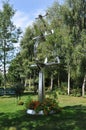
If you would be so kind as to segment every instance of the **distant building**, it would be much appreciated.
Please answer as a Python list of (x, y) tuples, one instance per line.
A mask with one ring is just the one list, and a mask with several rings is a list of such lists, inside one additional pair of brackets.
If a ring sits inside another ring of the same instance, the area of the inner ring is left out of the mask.
[(0, 88), (0, 96), (3, 96), (4, 94), (7, 95), (15, 95), (15, 90), (13, 88), (9, 88), (3, 89), (5, 88)]
[(15, 94), (15, 90), (12, 88), (6, 88), (5, 90), (5, 94), (8, 95), (14, 95)]

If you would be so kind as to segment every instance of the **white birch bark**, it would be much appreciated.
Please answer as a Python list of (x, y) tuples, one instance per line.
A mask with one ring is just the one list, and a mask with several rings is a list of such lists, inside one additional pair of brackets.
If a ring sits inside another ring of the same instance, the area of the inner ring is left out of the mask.
[(86, 74), (85, 74), (82, 86), (82, 94), (83, 98), (85, 94), (85, 90), (86, 78)]
[(68, 67), (68, 95), (70, 95), (70, 64)]

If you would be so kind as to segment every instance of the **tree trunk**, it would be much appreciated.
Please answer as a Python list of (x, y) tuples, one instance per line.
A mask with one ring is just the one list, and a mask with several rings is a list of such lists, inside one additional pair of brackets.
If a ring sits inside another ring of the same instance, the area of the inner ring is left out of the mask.
[(52, 92), (53, 86), (53, 75), (51, 75), (51, 82), (50, 89)]
[(29, 83), (29, 89), (31, 86), (31, 76), (30, 74)]
[(5, 39), (3, 44), (4, 54), (4, 62), (3, 60), (4, 66), (4, 91), (6, 88), (6, 50), (5, 45), (6, 47), (6, 43)]
[(70, 64), (68, 67), (68, 95), (70, 95)]
[(85, 94), (85, 90), (86, 78), (86, 74), (85, 74), (82, 86), (82, 94), (83, 98)]
[(58, 86), (60, 89), (61, 84), (60, 86), (60, 80), (59, 71), (58, 74)]

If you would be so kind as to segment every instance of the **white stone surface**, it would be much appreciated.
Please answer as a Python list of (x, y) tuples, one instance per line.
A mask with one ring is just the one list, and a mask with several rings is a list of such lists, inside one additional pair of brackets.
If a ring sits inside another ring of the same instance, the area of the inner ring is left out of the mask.
[[(36, 114), (35, 110), (29, 109), (27, 110), (27, 114), (34, 115), (44, 115), (44, 114), (43, 110), (42, 110), (37, 113)], [(52, 110), (49, 114), (54, 114), (56, 112)]]
[(29, 109), (27, 110), (27, 114), (35, 115), (37, 113), (33, 110)]
[(44, 115), (43, 110), (42, 110), (37, 113), (33, 110), (32, 109), (28, 109), (27, 112), (27, 114), (34, 115)]
[(44, 115), (44, 113), (42, 109), (41, 111), (39, 111), (38, 115)]

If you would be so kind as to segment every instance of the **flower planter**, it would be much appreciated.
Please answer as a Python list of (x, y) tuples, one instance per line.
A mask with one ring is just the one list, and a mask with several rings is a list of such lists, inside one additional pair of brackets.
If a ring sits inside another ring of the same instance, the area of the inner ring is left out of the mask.
[(39, 111), (38, 114), (35, 110), (29, 109), (27, 110), (27, 114), (34, 115), (44, 115), (44, 114), (43, 110)]
[[(27, 114), (34, 115), (44, 115), (44, 114), (43, 110), (41, 110), (37, 113), (35, 110), (29, 109), (27, 110)], [(49, 114), (54, 114), (56, 112), (52, 110)]]
[(33, 110), (29, 109), (27, 110), (27, 114), (34, 115), (37, 113)]
[(59, 108), (58, 103), (55, 99), (51, 98), (47, 98), (42, 102), (37, 101), (39, 100), (32, 100), (28, 103), (29, 102), (26, 103), (27, 113), (27, 114), (34, 115), (47, 115), (57, 113), (55, 112), (59, 111)]

